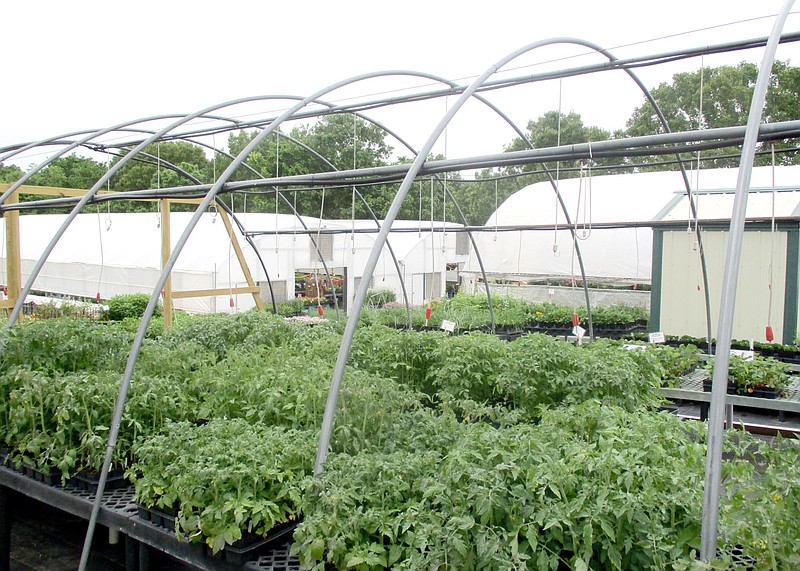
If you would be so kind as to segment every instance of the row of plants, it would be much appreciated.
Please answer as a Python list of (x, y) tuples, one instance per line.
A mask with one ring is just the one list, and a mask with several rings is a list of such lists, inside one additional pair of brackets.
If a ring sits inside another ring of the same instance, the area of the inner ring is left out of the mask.
[[(510, 296), (492, 296), (492, 304), (496, 326), (506, 329), (526, 330), (571, 329), (573, 325), (573, 313), (577, 314), (578, 318), (584, 326), (587, 322), (587, 312), (585, 306), (574, 307), (548, 302), (530, 302)], [(444, 320), (454, 322), (458, 330), (488, 330), (491, 324), (487, 295), (458, 293), (454, 298), (433, 301), (430, 305), (430, 317), (426, 318), (428, 306), (411, 307), (412, 326), (439, 328)], [(598, 329), (631, 330), (644, 327), (647, 323), (649, 316), (646, 308), (622, 304), (592, 307), (593, 326)], [(402, 328), (409, 324), (405, 304), (390, 301), (365, 305), (360, 317), (364, 324), (379, 324)]]
[[(752, 350), (764, 357), (771, 357), (792, 364), (800, 364), (800, 345), (796, 344), (785, 345), (780, 343), (750, 340), (732, 339), (730, 345), (733, 350)], [(665, 339), (666, 343), (673, 346), (691, 344), (700, 347), (706, 352), (714, 353), (716, 349), (716, 339), (712, 338), (710, 348), (706, 339), (685, 335), (677, 336), (667, 335)], [(629, 338), (640, 341), (647, 341), (647, 334), (639, 333), (631, 333)]]
[[(358, 328), (343, 384), (326, 469), (316, 482), (311, 473), (327, 392), (341, 338), (341, 324), (326, 322), (308, 326), (265, 313), (194, 317), (180, 316), (169, 333), (151, 326), (136, 367), (116, 455), (117, 467), (126, 468), (142, 507), (173, 509), (176, 535), (184, 540), (204, 543), (216, 553), (250, 535), (269, 538), (275, 527), (299, 520), (293, 549), (310, 569), (707, 569), (697, 561), (705, 449), (702, 430), (659, 411), (659, 386), (693, 366), (694, 349), (652, 346), (645, 350), (626, 350), (621, 342), (601, 340), (581, 347), (536, 332), (508, 342), (477, 332), (456, 336), (440, 331), (399, 330), (379, 325)], [(23, 324), (6, 333), (0, 365), (0, 439), (8, 448), (8, 462), (32, 462), (43, 469), (63, 470), (65, 483), (76, 471), (100, 468), (108, 426), (135, 323), (56, 320)], [(794, 568), (800, 557), (800, 478), (789, 468), (800, 450), (792, 441), (772, 449), (743, 434), (726, 444), (725, 491), (721, 521), (723, 557), (712, 565), (725, 569), (728, 550), (738, 547), (763, 568)]]

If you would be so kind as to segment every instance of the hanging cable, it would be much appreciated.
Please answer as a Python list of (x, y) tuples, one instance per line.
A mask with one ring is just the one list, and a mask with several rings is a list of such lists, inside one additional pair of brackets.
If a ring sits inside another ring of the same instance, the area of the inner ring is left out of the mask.
[(422, 239), (421, 238), (422, 224), (423, 200), (423, 182), (421, 179), (419, 182), (419, 203), (418, 234), (418, 238)]
[(232, 310), (235, 306), (234, 298), (232, 291), (233, 288), (232, 283), (232, 272), (231, 268), (232, 246), (233, 237), (232, 235), (229, 241), (228, 266), (228, 272), (229, 294), (229, 305)]
[[(275, 186), (275, 251), (277, 271), (277, 277), (280, 278), (279, 247), (279, 188)], [(276, 139), (276, 169), (275, 167), (276, 179), (280, 176), (279, 170), (280, 160), (280, 138), (277, 130), (275, 133)]]
[[(559, 77), (558, 104), (557, 131), (557, 147), (560, 147), (561, 143), (561, 124), (562, 102), (562, 79)], [(559, 204), (556, 198), (555, 206), (554, 242), (552, 248), (554, 256), (558, 256), (559, 245), (558, 244), (558, 226)], [(559, 191), (560, 171), (560, 161), (556, 160), (556, 169), (555, 192), (557, 196)]]
[[(591, 142), (589, 142), (589, 153), (590, 157), (586, 164), (581, 166), (579, 174), (578, 196), (575, 223), (575, 240), (585, 240), (590, 237), (592, 228), (592, 196), (591, 163), (592, 159)], [(582, 219), (582, 232), (580, 236), (577, 232), (578, 221)], [(583, 205), (582, 216), (581, 215), (581, 204)]]
[(776, 225), (775, 217), (776, 199), (775, 168), (775, 146), (773, 142), (771, 146), (772, 153), (771, 154), (772, 161), (771, 180), (772, 185), (771, 194), (771, 210), (770, 243), (770, 253), (768, 283), (768, 310), (767, 323), (765, 331), (765, 337), (768, 342), (774, 341), (774, 332), (771, 324), (772, 320), (773, 288), (774, 256)]
[(0, 284), (2, 284), (2, 292), (5, 297), (9, 296), (8, 295), (8, 285), (6, 281), (6, 274), (5, 272), (8, 261), (8, 253), (6, 250), (6, 233), (4, 228), (2, 234), (0, 238), (0, 251), (3, 255), (3, 263), (0, 267)]
[(297, 191), (295, 188), (293, 199), (293, 211), (296, 215), (292, 217), (293, 221), (293, 242), (296, 242), (297, 238), (297, 223), (299, 215), (297, 208)]
[[(232, 265), (231, 261), (232, 253), (232, 245), (234, 238), (232, 231), (229, 234), (228, 271), (229, 295), (229, 305), (231, 309), (235, 307), (234, 297), (232, 291), (232, 271), (231, 269)], [(235, 208), (234, 195), (231, 193), (230, 202), (231, 216), (235, 216)]]
[(97, 208), (98, 236), (99, 236), (100, 264), (96, 297), (96, 301), (99, 303), (101, 299), (101, 295), (100, 290), (102, 283), (104, 267), (104, 254), (103, 237), (101, 221), (100, 208), (98, 203)]
[[(157, 143), (157, 190), (160, 190), (161, 183), (160, 176), (161, 161), (160, 156), (160, 139)], [(157, 227), (157, 229), (161, 227), (161, 201), (156, 201)]]
[(319, 284), (318, 261), (319, 256), (322, 256), (320, 245), (321, 230), (324, 211), (325, 195), (325, 188), (323, 185), (321, 195), (320, 212), (318, 221), (318, 225), (316, 242), (318, 251), (318, 255), (315, 259), (314, 269), (315, 281), (317, 296), (317, 308), (319, 316), (322, 317), (324, 313), (321, 303), (321, 293)]
[[(695, 237), (693, 244), (693, 250), (697, 250), (700, 246), (697, 242), (697, 233), (699, 214), (700, 182), (699, 184), (701, 165), (701, 151), (698, 149), (696, 153), (695, 190), (695, 207), (694, 216), (689, 215), (689, 231), (691, 231), (691, 222), (694, 217), (694, 227)], [(698, 130), (705, 130), (705, 125), (703, 109), (704, 95), (704, 56), (701, 54), (700, 86), (698, 116)]]
[(499, 179), (495, 178), (495, 219), (495, 230), (493, 239), (496, 243), (498, 236), (498, 228), (499, 224), (498, 220), (499, 216), (498, 205), (498, 180)]
[(216, 159), (217, 149), (215, 141), (215, 135), (216, 134), (212, 133), (212, 144), (213, 148), (212, 157), (212, 183), (216, 182), (217, 177), (216, 172)]
[[(355, 214), (356, 192), (355, 183), (352, 187), (351, 200), (351, 234), (350, 238), (351, 244), (351, 253), (355, 255)], [(357, 170), (357, 156), (356, 151), (357, 129), (357, 116), (354, 112), (353, 117), (353, 171)]]
[[(448, 172), (445, 171), (444, 176), (442, 198), (442, 230), (441, 249), (443, 253), (446, 251), (446, 239), (447, 235), (446, 220), (447, 185), (448, 183)], [(444, 133), (444, 158), (446, 161), (448, 154), (448, 126), (446, 126)], [(449, 110), (449, 97), (445, 97), (445, 115), (446, 117)]]
[(428, 291), (423, 293), (428, 295), (426, 297), (427, 302), (426, 313), (426, 327), (428, 324), (432, 310), (433, 286), (433, 277), (435, 273), (435, 254), (434, 231), (434, 180), (431, 176), (430, 183), (430, 231), (431, 253), (431, 270), (429, 274), (429, 282)]

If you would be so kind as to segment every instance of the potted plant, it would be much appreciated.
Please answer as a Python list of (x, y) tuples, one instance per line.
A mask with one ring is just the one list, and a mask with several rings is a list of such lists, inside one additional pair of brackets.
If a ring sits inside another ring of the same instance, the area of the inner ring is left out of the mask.
[[(730, 357), (728, 376), (728, 393), (732, 394), (765, 398), (778, 398), (785, 390), (789, 382), (788, 372), (790, 367), (785, 363), (773, 358), (756, 355), (750, 361), (736, 355)], [(710, 373), (710, 379), (704, 382), (704, 390), (708, 392), (711, 388), (711, 380), (713, 373), (714, 364), (711, 360), (708, 366)]]

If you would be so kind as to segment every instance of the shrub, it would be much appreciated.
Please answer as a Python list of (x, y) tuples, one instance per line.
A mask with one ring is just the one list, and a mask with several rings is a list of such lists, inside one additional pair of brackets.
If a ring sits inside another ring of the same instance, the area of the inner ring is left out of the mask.
[[(112, 297), (108, 302), (108, 316), (110, 320), (116, 321), (120, 321), (126, 318), (140, 318), (142, 317), (150, 299), (150, 295), (143, 293), (137, 293), (133, 294), (123, 294)], [(157, 306), (155, 314), (160, 314), (160, 308)]]

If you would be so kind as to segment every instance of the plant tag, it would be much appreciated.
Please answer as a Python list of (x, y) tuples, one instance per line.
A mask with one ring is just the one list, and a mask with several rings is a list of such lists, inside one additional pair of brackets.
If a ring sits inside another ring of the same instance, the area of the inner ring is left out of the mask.
[(582, 339), (587, 331), (585, 329), (578, 325), (576, 325), (572, 330), (573, 336), (574, 334), (577, 338), (578, 343), (581, 343)]
[(730, 349), (730, 355), (739, 357), (746, 361), (753, 361), (755, 352), (751, 350), (740, 350)]
[(452, 333), (455, 329), (456, 323), (452, 321), (446, 320), (442, 320), (441, 327), (441, 329)]
[(648, 337), (650, 343), (665, 343), (666, 339), (664, 333), (661, 331), (649, 333)]
[(623, 348), (627, 350), (646, 350), (647, 346), (643, 345), (631, 344), (623, 344)]

